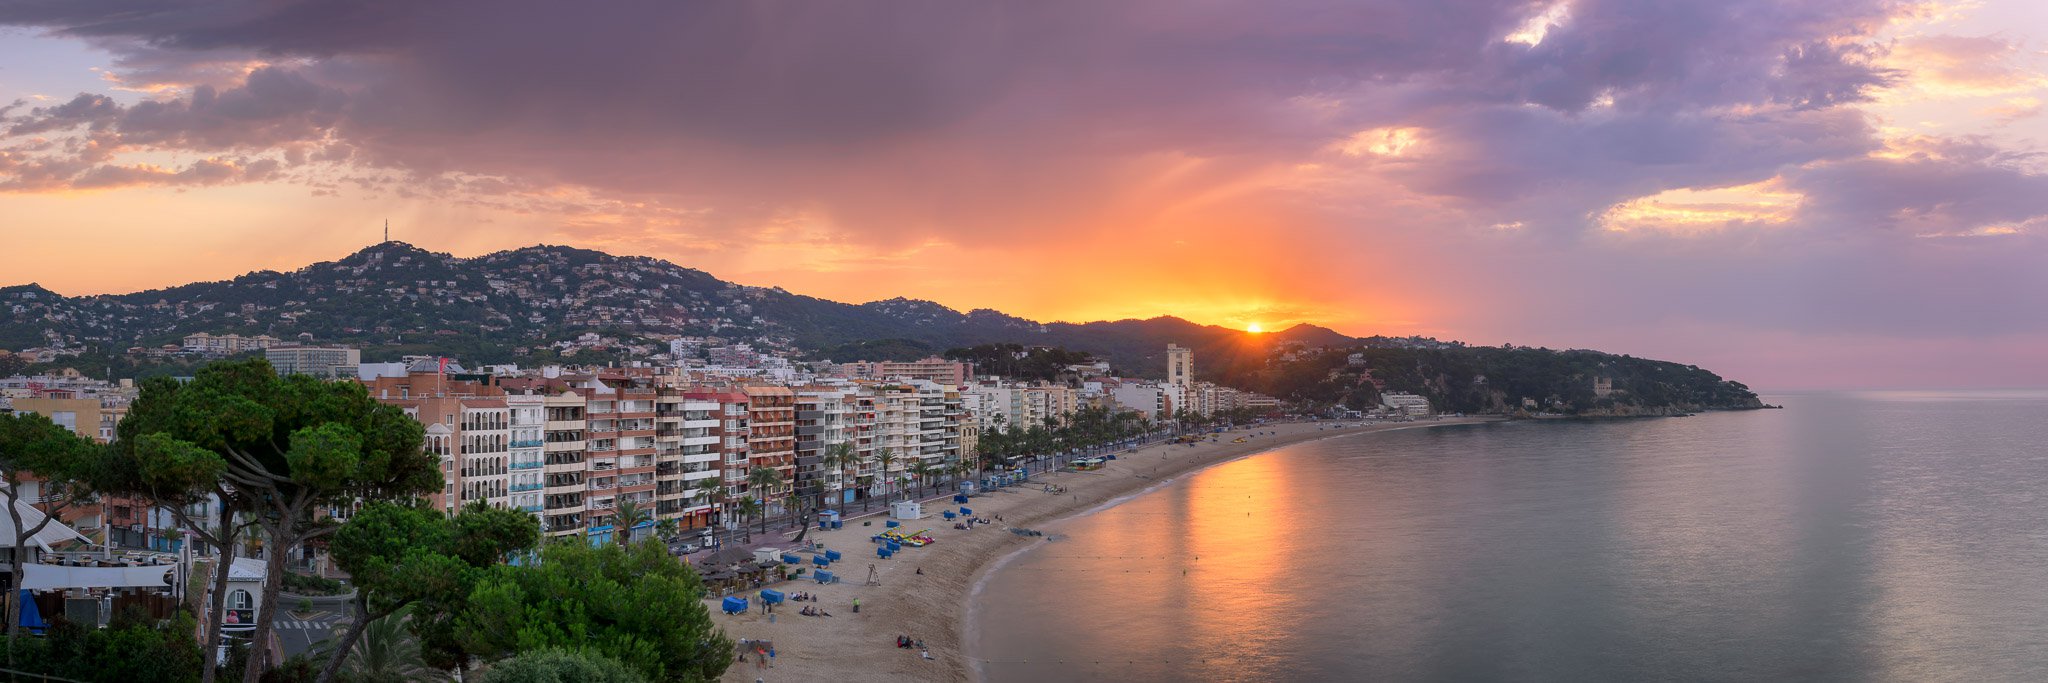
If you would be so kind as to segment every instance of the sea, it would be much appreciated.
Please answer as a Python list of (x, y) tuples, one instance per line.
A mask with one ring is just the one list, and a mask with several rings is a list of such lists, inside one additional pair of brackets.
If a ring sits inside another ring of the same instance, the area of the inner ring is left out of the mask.
[(2048, 681), (2048, 391), (1892, 391), (1768, 395), (1782, 409), (1637, 419), (1521, 421), (1361, 434), (1292, 445), (1210, 467), (1116, 504), (1048, 526), (1049, 539), (1008, 557), (978, 585), (969, 613), (968, 653), (986, 681)]

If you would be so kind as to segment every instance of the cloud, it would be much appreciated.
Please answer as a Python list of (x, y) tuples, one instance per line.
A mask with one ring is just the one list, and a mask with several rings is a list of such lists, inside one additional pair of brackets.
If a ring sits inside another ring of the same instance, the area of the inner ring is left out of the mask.
[[(1679, 315), (1709, 326), (1915, 335), (1931, 326), (1975, 332), (2039, 331), (2037, 323), (1954, 306), (1955, 297), (2013, 307), (2047, 283), (2024, 266), (2040, 261), (2048, 191), (2027, 149), (1953, 133), (1908, 135), (1877, 113), (1878, 99), (1958, 89), (1995, 94), (1999, 121), (2038, 113), (2027, 43), (2010, 37), (1892, 36), (1900, 20), (1929, 10), (1895, 0), (1363, 0), (1290, 0), (1250, 5), (1180, 1), (854, 4), (616, 2), (593, 7), (539, 1), (364, 3), (330, 0), (45, 0), (0, 4), (0, 24), (28, 26), (108, 51), (108, 91), (0, 110), (0, 182), (17, 192), (137, 186), (297, 183), (316, 193), (432, 205), (476, 220), (447, 230), (517, 243), (549, 240), (649, 252), (768, 278), (807, 278), (880, 296), (926, 292), (858, 290), (915, 281), (1031, 305), (1088, 295), (1083, 282), (1114, 271), (1133, 300), (1242, 320), (1330, 315), (1476, 337), (1587, 333), (1618, 339)], [(1131, 305), (1089, 300), (1105, 314), (1143, 315)], [(1228, 263), (1229, 279), (1209, 274), (1187, 263)], [(1168, 244), (1176, 262), (1147, 262)], [(1391, 293), (1383, 282), (1430, 284)]]
[(1909, 82), (1919, 89), (1946, 94), (1977, 95), (1999, 95), (2021, 93), (2042, 87), (2048, 80), (2024, 63), (2027, 53), (2019, 42), (1998, 36), (1925, 35), (1909, 37), (1899, 41), (1892, 51), (1890, 62), (1915, 75)]

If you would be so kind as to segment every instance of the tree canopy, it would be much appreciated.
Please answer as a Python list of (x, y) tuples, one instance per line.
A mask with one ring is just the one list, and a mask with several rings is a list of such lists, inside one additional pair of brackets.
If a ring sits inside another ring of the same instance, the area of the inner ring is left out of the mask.
[[(538, 528), (530, 514), (473, 503), (452, 517), (418, 503), (375, 502), (364, 507), (337, 530), (329, 544), (336, 565), (349, 573), (358, 591), (350, 609), (352, 620), (335, 647), (347, 652), (368, 629), (419, 603), (430, 609), (416, 611), (410, 622), (426, 647), (441, 650), (425, 656), (430, 663), (459, 664), (463, 661), (449, 636), (450, 614), (461, 606), (488, 568), (533, 548), (538, 540)], [(331, 681), (341, 662), (330, 662), (321, 678)]]
[[(165, 481), (190, 482), (204, 472), (214, 472), (240, 495), (228, 502), (246, 506), (277, 548), (291, 548), (334, 531), (335, 524), (315, 513), (368, 501), (411, 498), (443, 487), (437, 458), (422, 452), (422, 427), (399, 408), (375, 402), (358, 383), (324, 381), (305, 375), (278, 376), (266, 360), (218, 362), (200, 369), (190, 382), (154, 381), (147, 383), (118, 429), (119, 439), (129, 443), (137, 472), (162, 474)], [(286, 552), (271, 553), (262, 604), (274, 607), (284, 571)], [(255, 641), (268, 640), (276, 610), (267, 608), (258, 615)], [(251, 658), (243, 680), (254, 681), (266, 665), (267, 651), (259, 650)]]
[(588, 652), (559, 649), (547, 649), (524, 653), (494, 665), (482, 676), (483, 683), (645, 683), (647, 679), (614, 660)]
[[(92, 494), (88, 482), (95, 467), (95, 446), (88, 440), (40, 415), (0, 413), (0, 478), (4, 478), (4, 504), (8, 521), (16, 539), (8, 558), (13, 568), (27, 564), (32, 543), (25, 540), (43, 531), (67, 507), (88, 500)], [(8, 599), (4, 618), (10, 663), (19, 629), (20, 600)], [(30, 525), (13, 503), (24, 499), (24, 489), (33, 483), (38, 492), (26, 502), (42, 504), (43, 517)]]
[(457, 637), (468, 651), (483, 659), (498, 659), (549, 648), (584, 649), (616, 660), (649, 680), (684, 682), (716, 680), (732, 662), (733, 642), (714, 626), (703, 602), (704, 588), (695, 572), (669, 555), (661, 544), (645, 543), (623, 546), (572, 541), (543, 546), (534, 564), (497, 567), (477, 585), (457, 623)]

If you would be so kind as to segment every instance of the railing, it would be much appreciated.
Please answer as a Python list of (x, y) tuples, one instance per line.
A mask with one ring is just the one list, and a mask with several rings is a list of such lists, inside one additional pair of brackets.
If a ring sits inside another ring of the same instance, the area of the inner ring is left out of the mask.
[(539, 505), (526, 505), (518, 507), (521, 511), (529, 513), (537, 513), (543, 511), (543, 506)]
[(510, 442), (510, 446), (514, 448), (540, 447), (545, 445), (546, 442), (542, 440), (514, 440)]
[(514, 484), (509, 487), (509, 492), (520, 492), (540, 490), (545, 487), (541, 484), (533, 483), (535, 484)]
[(516, 470), (540, 468), (544, 466), (544, 462), (535, 461), (530, 462), (513, 462), (509, 464), (510, 469)]

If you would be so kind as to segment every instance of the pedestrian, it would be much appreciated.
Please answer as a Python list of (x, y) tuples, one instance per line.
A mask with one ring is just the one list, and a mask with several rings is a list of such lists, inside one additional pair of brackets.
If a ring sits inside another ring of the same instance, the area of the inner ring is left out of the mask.
[(855, 613), (859, 613), (860, 609), (860, 602), (857, 597), (852, 600), (852, 611)]
[(776, 650), (771, 646), (768, 651), (769, 664), (769, 668), (773, 668), (776, 655)]

